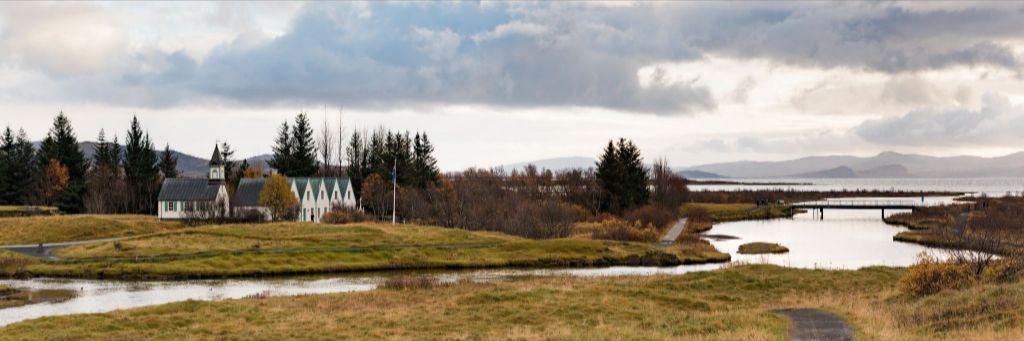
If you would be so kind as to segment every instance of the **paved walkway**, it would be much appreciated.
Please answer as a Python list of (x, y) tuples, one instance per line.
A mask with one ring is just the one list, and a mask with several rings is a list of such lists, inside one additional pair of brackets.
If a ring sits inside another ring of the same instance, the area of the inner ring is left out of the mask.
[(685, 227), (688, 218), (683, 218), (676, 222), (675, 224), (661, 240), (658, 244), (664, 246), (673, 244), (682, 232)]
[(121, 240), (129, 237), (116, 237), (114, 238), (110, 238), (90, 240), (52, 243), (16, 245), (8, 245), (0, 246), (0, 250), (6, 250), (16, 252), (34, 257), (52, 260), (57, 258), (52, 254), (54, 250), (70, 246), (101, 243)]
[(834, 314), (824, 311), (816, 309), (801, 308), (799, 309), (786, 309), (771, 311), (774, 313), (785, 316), (791, 320), (790, 340), (832, 340), (853, 341), (851, 329), (845, 321), (840, 317)]

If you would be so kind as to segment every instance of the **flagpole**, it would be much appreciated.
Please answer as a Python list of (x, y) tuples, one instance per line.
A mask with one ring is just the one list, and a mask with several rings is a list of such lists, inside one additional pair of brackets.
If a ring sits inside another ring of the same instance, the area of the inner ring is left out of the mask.
[(393, 205), (392, 220), (392, 224), (395, 225), (396, 223), (396, 218), (397, 204), (396, 206), (397, 198), (397, 160), (395, 160), (392, 177), (393, 183)]

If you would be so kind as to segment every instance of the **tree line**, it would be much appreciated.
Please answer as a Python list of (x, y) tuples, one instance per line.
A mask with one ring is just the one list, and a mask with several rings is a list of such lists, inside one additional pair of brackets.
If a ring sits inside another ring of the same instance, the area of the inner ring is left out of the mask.
[(177, 175), (176, 159), (167, 153), (159, 160), (148, 133), (144, 131), (137, 117), (133, 117), (126, 135), (124, 146), (120, 145), (116, 134), (113, 141), (107, 141), (104, 130), (100, 131), (92, 158), (88, 160), (80, 148), (77, 136), (67, 116), (61, 111), (55, 118), (51, 127), (36, 149), (23, 129), (16, 134), (8, 126), (0, 137), (0, 205), (37, 205), (56, 206), (64, 213), (133, 213), (148, 214), (154, 212), (159, 188), (164, 177)]

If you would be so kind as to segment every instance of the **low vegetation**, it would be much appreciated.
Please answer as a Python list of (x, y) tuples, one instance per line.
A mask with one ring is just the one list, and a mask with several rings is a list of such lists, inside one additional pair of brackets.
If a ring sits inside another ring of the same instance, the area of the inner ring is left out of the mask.
[(21, 217), (45, 215), (54, 215), (60, 213), (56, 207), (48, 206), (16, 206), (0, 205), (0, 218), (7, 217)]
[(257, 297), (217, 302), (190, 301), (107, 313), (41, 318), (0, 328), (0, 333), (13, 340), (60, 339), (179, 339), (184, 333), (197, 340), (223, 339), (238, 335), (238, 326), (245, 325), (247, 339), (513, 339), (532, 340), (565, 339), (619, 339), (774, 340), (787, 338), (788, 322), (770, 309), (805, 307), (830, 310), (847, 318), (860, 339), (904, 340), (963, 339), (1003, 340), (1024, 338), (1024, 315), (1019, 312), (1024, 303), (1024, 283), (983, 284), (972, 290), (946, 291), (923, 298), (900, 293), (898, 283), (905, 270), (875, 266), (855, 271), (802, 270), (765, 265), (749, 265), (676, 276), (593, 278), (531, 278), (495, 283), (461, 283), (442, 285), (428, 279), (395, 280), (391, 290), (293, 297)]
[(533, 240), (496, 233), (409, 225), (358, 224), (342, 225), (287, 223), (256, 225), (218, 225), (149, 235), (112, 242), (76, 246), (60, 249), (56, 253), (61, 261), (42, 261), (16, 256), (0, 256), (0, 262), (7, 262), (0, 272), (15, 276), (39, 276), (95, 278), (194, 278), (279, 275), (402, 269), (509, 267), (541, 267), (639, 265), (674, 265), (697, 260), (683, 257), (681, 247), (662, 248), (646, 243), (634, 243), (573, 238), (569, 239)]
[(119, 237), (136, 236), (179, 229), (184, 227), (178, 222), (161, 221), (152, 216), (132, 215), (69, 215), (67, 216), (47, 216), (0, 218), (0, 245), (47, 243)]
[(790, 250), (786, 247), (776, 243), (756, 242), (751, 242), (739, 246), (738, 253), (743, 254), (770, 254), (786, 253)]
[(686, 230), (692, 233), (698, 233), (707, 231), (716, 223), (754, 219), (768, 219), (786, 217), (792, 216), (792, 212), (785, 206), (774, 205), (760, 206), (748, 203), (730, 203), (726, 204), (716, 203), (689, 203), (682, 206), (681, 211), (681, 215), (688, 218)]
[(943, 206), (925, 207), (919, 208), (911, 212), (896, 213), (883, 218), (886, 223), (894, 225), (900, 225), (912, 230), (943, 229), (951, 228), (956, 222), (957, 217), (964, 205), (941, 205)]

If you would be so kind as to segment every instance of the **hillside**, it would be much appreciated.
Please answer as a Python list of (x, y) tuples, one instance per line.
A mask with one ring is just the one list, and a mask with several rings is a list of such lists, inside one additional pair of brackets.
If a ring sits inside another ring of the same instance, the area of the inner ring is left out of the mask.
[(1019, 176), (1024, 173), (1024, 151), (1000, 157), (957, 156), (941, 157), (891, 152), (884, 152), (870, 157), (863, 157), (840, 155), (807, 157), (782, 161), (745, 161), (709, 164), (684, 168), (685, 171), (709, 172), (732, 178), (826, 177), (863, 177), (867, 178), (904, 177), (996, 177)]

